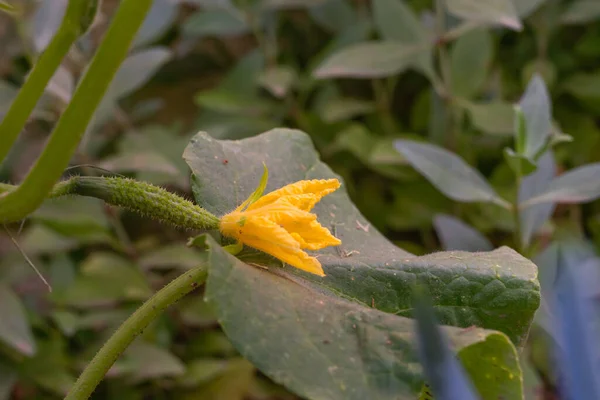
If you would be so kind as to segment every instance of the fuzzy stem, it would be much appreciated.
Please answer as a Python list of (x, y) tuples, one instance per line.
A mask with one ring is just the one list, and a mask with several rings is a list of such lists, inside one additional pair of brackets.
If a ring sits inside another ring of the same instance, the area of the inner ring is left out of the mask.
[(175, 303), (184, 296), (206, 281), (207, 271), (205, 267), (198, 267), (184, 273), (159, 291), (147, 301), (129, 317), (103, 346), (85, 369), (67, 395), (64, 400), (87, 400), (118, 358), (133, 341), (149, 324), (169, 306)]
[[(129, 210), (182, 228), (207, 230), (218, 229), (220, 219), (203, 208), (177, 195), (157, 186), (127, 178), (113, 177), (87, 177), (75, 176), (67, 180), (57, 183), (50, 192), (50, 198), (68, 195), (77, 195), (98, 198), (111, 205), (122, 207)], [(13, 190), (15, 186), (7, 184), (0, 184), (0, 193)]]

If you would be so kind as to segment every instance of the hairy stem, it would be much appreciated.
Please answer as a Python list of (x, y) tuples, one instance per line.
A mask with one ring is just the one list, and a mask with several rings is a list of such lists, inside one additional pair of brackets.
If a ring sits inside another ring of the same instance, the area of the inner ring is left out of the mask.
[(110, 26), (84, 77), (80, 81), (69, 105), (60, 118), (43, 152), (21, 185), (12, 191), (0, 196), (0, 223), (14, 222), (22, 219), (39, 207), (67, 166), (91, 118), (123, 60), (127, 55), (130, 45), (152, 4), (152, 0), (122, 0)]
[[(118, 206), (145, 216), (153, 218), (172, 225), (189, 229), (200, 229), (205, 230), (218, 229), (219, 223), (219, 218), (201, 207), (177, 195), (157, 186), (127, 178), (113, 177), (86, 177), (76, 176), (58, 183), (50, 191), (49, 197), (58, 197), (68, 195), (77, 195), (98, 198), (111, 205)], [(0, 193), (13, 190), (15, 186), (7, 184), (0, 184)]]
[(174, 280), (155, 294), (130, 316), (103, 346), (87, 366), (67, 395), (64, 400), (87, 400), (118, 358), (133, 341), (149, 324), (169, 306), (175, 303), (184, 296), (206, 281), (207, 271), (203, 266), (188, 271)]

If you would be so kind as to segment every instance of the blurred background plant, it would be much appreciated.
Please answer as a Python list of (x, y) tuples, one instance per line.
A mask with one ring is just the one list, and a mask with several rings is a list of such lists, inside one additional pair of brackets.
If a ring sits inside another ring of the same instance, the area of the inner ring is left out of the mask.
[[(242, 139), (279, 126), (297, 127), (310, 134), (323, 160), (345, 179), (350, 196), (374, 227), (403, 249), (418, 255), (438, 250), (487, 250), (507, 244), (534, 259), (542, 271), (557, 263), (550, 255), (554, 239), (567, 237), (594, 254), (600, 242), (600, 178), (600, 66), (600, 3), (594, 0), (223, 0), (156, 0), (128, 56), (106, 94), (71, 163), (68, 174), (105, 175), (112, 172), (159, 184), (190, 198), (189, 170), (181, 155), (191, 136), (201, 129), (220, 139)], [(52, 283), (51, 294), (29, 267), (7, 234), (0, 237), (0, 399), (58, 398), (64, 395), (80, 369), (113, 330), (157, 288), (200, 261), (199, 253), (184, 244), (189, 234), (105, 205), (97, 199), (67, 198), (47, 202), (23, 223), (8, 227), (24, 252)], [(188, 297), (154, 323), (115, 366), (95, 397), (125, 399), (162, 398), (209, 399), (282, 399), (295, 397), (260, 374), (232, 348), (199, 294)], [(71, 98), (79, 78), (98, 45), (118, 1), (104, 0), (91, 31), (79, 39), (53, 78), (18, 142), (0, 168), (0, 180), (19, 182), (40, 151), (52, 127)], [(4, 115), (25, 77), (59, 25), (68, 0), (10, 1), (18, 12), (0, 15), (0, 115)], [(553, 337), (544, 321), (551, 309), (542, 307), (523, 358), (528, 399), (555, 394), (556, 379), (549, 347)], [(552, 290), (555, 280), (542, 276), (542, 290)], [(513, 207), (528, 201), (531, 207)]]

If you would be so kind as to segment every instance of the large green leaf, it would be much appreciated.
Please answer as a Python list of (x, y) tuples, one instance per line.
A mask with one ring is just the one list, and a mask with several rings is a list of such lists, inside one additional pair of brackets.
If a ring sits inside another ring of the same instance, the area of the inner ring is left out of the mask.
[[(304, 274), (293, 269), (291, 276), (304, 284), (309, 281), (335, 292), (342, 296), (383, 311), (408, 316), (411, 311), (409, 287), (417, 281), (426, 284), (433, 295), (438, 317), (442, 323), (464, 327), (475, 325), (504, 332), (518, 345), (522, 344), (539, 303), (539, 287), (535, 265), (507, 247), (483, 253), (453, 252), (437, 253), (422, 257), (415, 257), (392, 244), (371, 226), (351, 202), (343, 187), (325, 198), (314, 208), (320, 221), (342, 240), (342, 246), (321, 250), (318, 255), (327, 276), (323, 278)], [(192, 185), (197, 202), (217, 215), (223, 215), (236, 207), (254, 190), (260, 179), (264, 162), (271, 171), (266, 193), (300, 179), (324, 178), (337, 176), (320, 160), (307, 134), (299, 131), (287, 129), (275, 129), (254, 137), (238, 141), (223, 141), (214, 139), (201, 131), (191, 141), (183, 155), (193, 171)]]
[[(248, 264), (228, 254), (210, 236), (204, 237), (210, 249), (210, 271), (207, 285), (206, 298), (216, 311), (221, 325), (232, 342), (245, 357), (271, 378), (301, 396), (312, 399), (414, 399), (423, 383), (416, 345), (415, 327), (412, 319), (385, 313), (364, 305), (343, 299), (331, 292), (278, 268), (269, 271)], [(446, 332), (472, 380), (484, 399), (518, 398), (521, 391), (520, 371), (515, 349), (504, 334), (487, 330), (444, 327)]]

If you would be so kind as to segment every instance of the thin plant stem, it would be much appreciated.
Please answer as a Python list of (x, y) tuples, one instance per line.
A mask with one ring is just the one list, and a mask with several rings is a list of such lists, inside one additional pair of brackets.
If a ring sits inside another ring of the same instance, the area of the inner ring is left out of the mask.
[(205, 282), (207, 275), (207, 269), (202, 266), (186, 272), (174, 280), (155, 294), (131, 315), (118, 329), (103, 346), (84, 370), (65, 398), (65, 400), (84, 400), (88, 399), (114, 363), (139, 334), (140, 335), (147, 326), (168, 307)]

